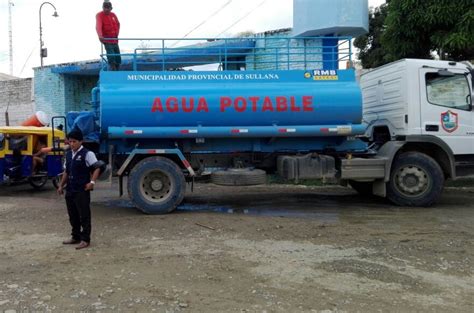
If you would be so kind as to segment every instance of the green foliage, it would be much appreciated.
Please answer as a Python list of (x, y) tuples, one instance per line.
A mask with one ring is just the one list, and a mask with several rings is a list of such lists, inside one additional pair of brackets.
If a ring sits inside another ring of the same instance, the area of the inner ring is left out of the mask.
[(359, 57), (364, 68), (371, 68), (404, 58), (431, 58), (434, 51), (444, 59), (457, 60), (474, 60), (474, 0), (387, 0), (387, 3), (371, 11), (369, 17), (369, 24), (370, 30), (369, 34), (356, 38), (354, 45), (360, 49)]
[(354, 46), (360, 49), (359, 55), (358, 56), (361, 61), (364, 68), (372, 68), (380, 66), (387, 63), (386, 55), (387, 53), (382, 44), (381, 39), (384, 29), (384, 22), (388, 12), (386, 3), (377, 8), (373, 9), (369, 12), (369, 25), (370, 33), (357, 37), (354, 42)]
[(388, 4), (388, 13), (385, 23), (386, 28), (382, 40), (382, 44), (387, 50), (387, 62), (404, 58), (429, 58), (432, 51), (436, 51), (443, 59), (466, 60), (474, 57), (474, 0), (390, 0)]

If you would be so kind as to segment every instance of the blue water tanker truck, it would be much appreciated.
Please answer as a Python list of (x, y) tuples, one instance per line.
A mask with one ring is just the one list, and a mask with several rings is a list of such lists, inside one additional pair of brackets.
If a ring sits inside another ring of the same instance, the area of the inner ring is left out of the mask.
[(317, 37), (279, 38), (261, 38), (255, 37), (188, 41), (176, 47), (171, 39), (160, 39), (156, 48), (137, 48), (131, 53), (122, 53), (123, 62), (120, 71), (108, 71), (105, 54), (99, 84), (92, 92), (93, 118), (96, 122), (95, 133), (98, 141), (89, 143), (104, 160), (108, 160), (115, 174), (119, 177), (121, 195), (125, 176), (129, 196), (137, 208), (148, 214), (170, 213), (183, 201), (187, 183), (203, 177), (210, 177), (211, 182), (218, 185), (241, 186), (265, 184), (267, 174), (276, 174), (289, 180), (316, 179), (336, 180), (344, 185), (349, 185), (361, 194), (383, 196), (400, 206), (431, 206), (439, 199), (446, 179), (452, 179), (472, 173), (474, 142), (472, 103), (472, 66), (467, 63), (420, 60), (402, 60), (364, 74), (359, 83), (352, 67), (350, 38), (336, 38), (333, 49), (322, 48)]

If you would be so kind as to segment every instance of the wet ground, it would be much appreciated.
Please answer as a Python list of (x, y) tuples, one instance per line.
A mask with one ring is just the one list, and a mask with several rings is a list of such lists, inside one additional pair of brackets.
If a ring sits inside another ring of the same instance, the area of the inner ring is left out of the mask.
[(448, 188), (437, 206), (430, 208), (406, 208), (393, 206), (382, 199), (360, 197), (349, 189), (340, 187), (312, 187), (277, 185), (239, 188), (197, 184), (193, 193), (188, 192), (184, 202), (175, 213), (163, 216), (146, 216), (135, 210), (129, 201), (117, 196), (116, 186), (100, 183), (93, 196), (93, 237), (90, 249), (79, 251), (60, 244), (68, 235), (69, 229), (64, 202), (51, 187), (41, 192), (33, 192), (27, 185), (0, 189), (0, 310), (63, 312), (67, 311), (178, 312), (407, 312), (472, 312), (474, 307), (474, 188)]

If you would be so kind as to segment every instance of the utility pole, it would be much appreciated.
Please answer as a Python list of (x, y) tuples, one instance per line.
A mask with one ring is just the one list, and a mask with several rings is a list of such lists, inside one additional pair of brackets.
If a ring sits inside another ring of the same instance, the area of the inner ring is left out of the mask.
[(12, 22), (12, 14), (11, 9), (14, 5), (15, 4), (11, 1), (13, 0), (9, 0), (8, 3), (9, 23), (9, 61), (10, 71), (10, 75), (13, 76), (13, 49)]
[(44, 47), (44, 43), (42, 39), (42, 26), (41, 13), (42, 7), (46, 4), (50, 5), (54, 10), (54, 14), (51, 16), (56, 17), (58, 17), (59, 16), (55, 7), (52, 3), (48, 2), (43, 2), (40, 7), (39, 10), (39, 23), (40, 43), (40, 53), (41, 63), (41, 67), (43, 67), (43, 58), (46, 57), (47, 57), (47, 50), (46, 48), (42, 48)]

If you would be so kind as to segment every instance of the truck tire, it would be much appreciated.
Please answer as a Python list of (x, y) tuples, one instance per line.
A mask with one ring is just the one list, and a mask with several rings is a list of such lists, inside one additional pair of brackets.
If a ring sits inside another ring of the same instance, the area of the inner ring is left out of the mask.
[(163, 157), (149, 157), (136, 164), (130, 173), (127, 184), (129, 196), (138, 209), (147, 214), (164, 214), (172, 212), (182, 201), (184, 197), (186, 185), (184, 176), (182, 171), (175, 162)]
[(373, 195), (373, 182), (363, 182), (351, 180), (348, 183), (353, 189), (361, 195), (363, 195), (368, 196)]
[(387, 198), (398, 206), (412, 206), (427, 207), (432, 205), (438, 200), (441, 195), (444, 185), (445, 178), (442, 170), (438, 163), (431, 157), (425, 154), (417, 152), (408, 152), (400, 155), (395, 161), (392, 167), (390, 180), (387, 184)]

